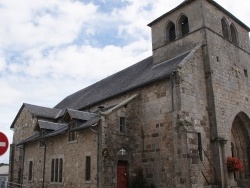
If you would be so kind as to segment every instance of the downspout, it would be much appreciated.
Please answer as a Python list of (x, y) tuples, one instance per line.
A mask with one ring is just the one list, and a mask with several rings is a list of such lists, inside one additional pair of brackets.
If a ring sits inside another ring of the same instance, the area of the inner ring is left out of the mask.
[(43, 158), (43, 177), (42, 184), (42, 188), (44, 188), (45, 178), (45, 171), (46, 157), (46, 146), (45, 139), (42, 139), (41, 141), (43, 145), (44, 143), (44, 149), (43, 147), (44, 150), (43, 155), (44, 153)]
[[(97, 166), (96, 164), (97, 170), (97, 187), (95, 188), (99, 188), (99, 133), (93, 129), (91, 128), (89, 129), (97, 135), (97, 152), (96, 150), (97, 154)], [(93, 128), (93, 125), (92, 126)]]
[(20, 183), (21, 185), (22, 188), (23, 180), (24, 168), (24, 164), (25, 152), (25, 144), (23, 144), (23, 145), (20, 149), (24, 150), (21, 152), (23, 153), (22, 160), (22, 167), (20, 168), (22, 168), (21, 181)]
[(173, 113), (175, 109), (174, 106), (174, 88), (173, 77), (174, 73), (171, 73), (170, 77), (171, 83), (171, 104), (172, 102), (171, 106), (172, 104), (172, 109), (171, 109)]

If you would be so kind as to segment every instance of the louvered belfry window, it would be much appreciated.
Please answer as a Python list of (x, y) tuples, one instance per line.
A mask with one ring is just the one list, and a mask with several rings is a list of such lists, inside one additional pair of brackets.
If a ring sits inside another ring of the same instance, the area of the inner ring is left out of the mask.
[(173, 22), (169, 22), (167, 28), (167, 41), (170, 42), (174, 41), (176, 38), (176, 33), (175, 26)]
[(188, 34), (189, 32), (189, 26), (188, 19), (189, 18), (185, 17), (181, 24), (182, 34), (182, 36), (184, 36)]
[(230, 26), (231, 38), (231, 42), (236, 45), (238, 45), (237, 35), (237, 31), (234, 25), (232, 23)]
[(223, 35), (224, 38), (229, 39), (229, 33), (227, 21), (223, 18), (221, 19), (221, 23)]

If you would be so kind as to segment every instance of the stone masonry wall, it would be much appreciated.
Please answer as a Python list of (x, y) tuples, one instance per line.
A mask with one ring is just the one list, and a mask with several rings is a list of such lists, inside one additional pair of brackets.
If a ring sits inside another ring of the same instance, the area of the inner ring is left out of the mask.
[[(239, 47), (248, 52), (250, 52), (250, 48), (249, 33), (247, 30), (240, 25), (231, 17), (227, 15), (223, 12), (218, 9), (206, 1), (203, 1), (204, 14), (205, 26), (210, 29), (217, 34), (221, 36), (223, 36), (222, 32), (221, 19), (224, 18), (225, 18), (228, 24), (228, 27), (232, 24), (236, 27), (238, 36), (237, 35), (239, 42)], [(214, 44), (214, 45), (218, 44), (218, 42)]]
[[(129, 163), (129, 172), (131, 177), (133, 169), (139, 166), (143, 168), (143, 171), (148, 183), (154, 183), (158, 188), (162, 188), (167, 186), (174, 187), (175, 185), (174, 179), (175, 175), (174, 170), (173, 142), (172, 125), (173, 120), (172, 113), (171, 80), (163, 80), (127, 94), (121, 96), (111, 100), (108, 100), (101, 104), (99, 104), (92, 108), (93, 110), (97, 109), (97, 106), (103, 106), (105, 107), (117, 104), (127, 98), (136, 93), (140, 94), (138, 98), (136, 98), (127, 105), (116, 111), (104, 119), (103, 126), (106, 124), (105, 133), (106, 138), (102, 140), (103, 144), (102, 149), (107, 148), (110, 152), (110, 156), (102, 161), (104, 166), (102, 172), (105, 172), (106, 164), (108, 172), (112, 171), (111, 175), (104, 177), (105, 180), (110, 179), (109, 181), (103, 182), (104, 187), (111, 187), (117, 182), (116, 175), (116, 165), (119, 158), (117, 155), (118, 150), (122, 147), (126, 148), (130, 154), (126, 159)], [(121, 115), (125, 115), (127, 119), (127, 133), (123, 134), (118, 132), (119, 116)]]
[[(230, 141), (232, 123), (237, 114), (241, 111), (245, 113), (250, 117), (249, 103), (250, 82), (249, 77), (245, 75), (244, 70), (246, 70), (248, 75), (250, 69), (249, 58), (250, 58), (249, 54), (243, 51), (236, 46), (224, 39), (220, 36), (213, 33), (208, 32), (208, 44), (210, 55), (211, 68), (213, 73), (212, 75), (213, 83), (215, 106), (217, 121), (217, 128), (219, 136), (224, 138)], [(227, 149), (227, 155), (231, 154), (230, 153), (230, 142), (228, 142)]]
[[(186, 134), (186, 143), (181, 142), (177, 147), (179, 152), (177, 153), (178, 159), (176, 163), (179, 164), (177, 170), (177, 174), (181, 174), (179, 178), (177, 175), (176, 179), (181, 178), (180, 185), (177, 187), (185, 187), (189, 182), (192, 187), (200, 187), (206, 184), (205, 180), (202, 174), (202, 164), (203, 162), (207, 169), (211, 168), (207, 162), (208, 159), (201, 161), (199, 157), (197, 159), (198, 153), (198, 138), (197, 136), (199, 132), (201, 136), (201, 144), (206, 154), (210, 156), (210, 129), (208, 120), (207, 103), (207, 97), (205, 81), (205, 76), (203, 60), (203, 45), (201, 45), (196, 47), (196, 49), (192, 51), (184, 62), (180, 64), (180, 69), (178, 70), (180, 82), (180, 86), (181, 106), (178, 116), (179, 122), (176, 127), (180, 126), (193, 127), (193, 129), (184, 131), (183, 134)], [(182, 184), (181, 186), (181, 182), (186, 182), (187, 184)], [(186, 168), (182, 169), (184, 165)]]
[[(46, 139), (46, 152), (45, 177), (44, 186), (48, 188), (50, 187), (57, 188), (55, 187), (80, 188), (96, 188), (97, 162), (97, 136), (93, 132), (88, 129), (80, 131), (77, 131), (77, 141), (68, 142), (68, 132), (61, 135)], [(25, 185), (30, 185), (35, 188), (38, 188), (42, 186), (43, 168), (43, 157), (44, 147), (39, 147), (39, 141), (35, 141), (33, 142), (27, 143), (25, 155), (24, 168), (24, 177), (23, 177)], [(63, 179), (62, 183), (57, 183), (51, 182), (51, 160), (58, 158), (63, 158)], [(86, 156), (91, 156), (91, 181), (85, 181), (85, 160)], [(28, 181), (28, 174), (29, 162), (31, 159), (33, 162), (33, 177), (32, 181)]]
[[(209, 27), (213, 28), (213, 31), (208, 29), (207, 32), (208, 56), (210, 67), (211, 86), (213, 90), (213, 98), (210, 102), (214, 103), (214, 108), (213, 113), (216, 120), (213, 130), (212, 140), (217, 137), (228, 140), (225, 146), (225, 154), (221, 153), (225, 158), (232, 155), (231, 148), (231, 141), (232, 136), (231, 132), (233, 121), (237, 114), (243, 112), (246, 116), (250, 117), (249, 102), (249, 93), (250, 89), (248, 73), (250, 69), (249, 58), (250, 60), (249, 51), (249, 36), (247, 31), (232, 19), (210, 5), (205, 3), (206, 13), (205, 19), (206, 19)], [(238, 31), (238, 37), (239, 45), (235, 45), (233, 44), (222, 36), (221, 25), (221, 20), (224, 16), (226, 18), (228, 23), (233, 23)], [(225, 161), (221, 165), (225, 166)], [(222, 173), (226, 176), (225, 172)], [(249, 129), (248, 134), (249, 136)]]
[(20, 169), (22, 169), (22, 162), (23, 156), (22, 158), (23, 153), (21, 149), (14, 144), (16, 144), (25, 139), (29, 137), (34, 134), (33, 131), (36, 121), (37, 121), (35, 117), (32, 117), (31, 113), (26, 109), (24, 107), (23, 109), (19, 115), (19, 116), (14, 126), (13, 143), (13, 148), (14, 152), (12, 153), (15, 155), (10, 157), (13, 159), (12, 163), (13, 171), (11, 175), (10, 181), (17, 183), (20, 183), (21, 176)]

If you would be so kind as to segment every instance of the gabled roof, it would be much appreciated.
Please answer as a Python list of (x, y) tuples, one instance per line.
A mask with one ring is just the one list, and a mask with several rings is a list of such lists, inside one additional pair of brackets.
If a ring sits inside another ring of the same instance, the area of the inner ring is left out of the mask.
[(60, 109), (54, 108), (42, 107), (40, 106), (24, 103), (21, 107), (17, 115), (12, 123), (10, 128), (14, 128), (14, 125), (16, 121), (23, 109), (24, 108), (25, 108), (33, 115), (37, 117), (40, 117), (52, 119), (56, 119), (61, 116), (64, 112), (65, 111)]
[(25, 103), (24, 102), (25, 107), (34, 115), (39, 117), (55, 119), (61, 115), (62, 111), (61, 109), (51, 108), (38, 106)]
[(69, 127), (68, 128), (68, 124), (65, 124), (64, 126), (56, 130), (41, 137), (42, 138), (46, 138), (56, 136), (62, 134), (66, 131), (67, 131)]
[(75, 119), (87, 121), (92, 118), (97, 116), (97, 114), (88, 112), (81, 111), (70, 109), (66, 109), (65, 114), (63, 115), (69, 114), (69, 116), (73, 119)]
[[(240, 25), (248, 31), (250, 31), (250, 28), (242, 22), (232, 14), (228, 11), (225, 9), (220, 5), (214, 1), (212, 0), (205, 0), (217, 8), (221, 11), (223, 12), (234, 20)], [(160, 20), (174, 12), (183, 7), (184, 7), (189, 4), (195, 1), (196, 0), (186, 0), (184, 1), (179, 5), (173, 9), (159, 17), (147, 25), (151, 27), (152, 25)]]
[(59, 129), (65, 126), (67, 124), (57, 123), (47, 121), (39, 120), (38, 121), (38, 125), (40, 129), (52, 130), (54, 131)]
[(67, 109), (65, 108), (75, 109), (79, 110), (97, 103), (110, 98), (124, 93), (145, 85), (164, 78), (169, 77), (172, 72), (174, 72), (177, 66), (190, 52), (185, 53), (180, 55), (179, 56), (157, 65), (153, 65), (153, 59), (154, 58), (150, 57), (125, 69), (102, 80), (69, 96), (64, 99), (58, 104), (54, 107), (56, 108)]
[(90, 120), (75, 128), (71, 129), (71, 131), (73, 131), (82, 130), (90, 127), (98, 123), (100, 119), (97, 115), (96, 117), (91, 118)]

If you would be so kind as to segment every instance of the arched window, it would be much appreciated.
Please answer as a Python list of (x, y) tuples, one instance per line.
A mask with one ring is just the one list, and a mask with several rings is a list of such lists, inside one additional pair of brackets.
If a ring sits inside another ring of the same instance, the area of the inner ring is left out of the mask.
[(221, 20), (222, 30), (224, 38), (228, 39), (229, 41), (229, 33), (228, 24), (225, 18), (222, 18)]
[(176, 39), (176, 35), (175, 24), (173, 22), (169, 22), (166, 28), (166, 40), (167, 42), (171, 42), (175, 40)]
[(238, 45), (237, 32), (237, 31), (234, 25), (232, 23), (230, 26), (231, 38), (231, 42), (236, 45)]
[(188, 34), (189, 32), (189, 23), (188, 18), (184, 15), (182, 15), (179, 20), (178, 24), (180, 31), (180, 36), (184, 36)]

